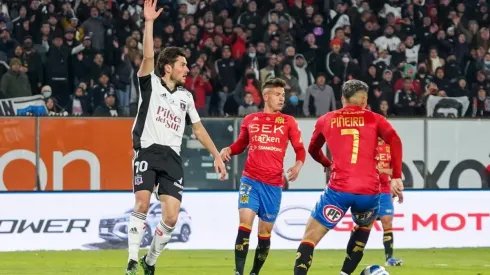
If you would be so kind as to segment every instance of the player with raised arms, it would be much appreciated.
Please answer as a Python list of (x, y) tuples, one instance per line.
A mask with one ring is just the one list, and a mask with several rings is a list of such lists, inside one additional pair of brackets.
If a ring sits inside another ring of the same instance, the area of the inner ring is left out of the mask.
[(243, 120), (238, 139), (231, 145), (221, 150), (223, 160), (229, 161), (233, 155), (241, 154), (248, 146), (249, 150), (241, 181), (238, 200), (239, 216), (239, 226), (235, 246), (235, 275), (244, 275), (244, 268), (249, 247), (249, 240), (254, 220), (257, 214), (259, 218), (258, 233), (258, 245), (256, 249), (253, 266), (250, 275), (258, 275), (269, 253), (271, 233), (280, 208), (282, 193), (282, 187), (284, 183), (284, 157), (290, 140), (296, 154), (296, 163), (287, 172), (289, 181), (295, 181), (305, 161), (306, 153), (301, 137), (301, 133), (295, 118), (280, 112), (284, 105), (286, 84), (282, 79), (274, 78), (265, 82), (263, 86), (263, 95), (265, 106), (263, 111), (247, 115)]
[(135, 195), (135, 205), (130, 217), (128, 228), (128, 246), (129, 256), (126, 274), (131, 275), (137, 274), (138, 253), (142, 239), (146, 231), (146, 215), (149, 208), (151, 195), (154, 190), (161, 202), (162, 212), (162, 218), (156, 229), (148, 254), (141, 258), (140, 263), (144, 271), (144, 275), (153, 275), (155, 271), (155, 264), (158, 257), (170, 239), (179, 215), (184, 185), (183, 170), (180, 152), (184, 130), (187, 124), (191, 124), (194, 135), (213, 156), (216, 173), (220, 174), (221, 181), (225, 178), (226, 172), (224, 164), (213, 142), (202, 124), (195, 107), (193, 98), (191, 93), (182, 87), (189, 71), (183, 49), (175, 47), (168, 47), (163, 50), (158, 57), (157, 67), (161, 76), (157, 76), (154, 72), (153, 24), (163, 9), (155, 10), (157, 0), (145, 0), (144, 7), (145, 27), (143, 41), (143, 61), (137, 74), (139, 80), (140, 96), (137, 115), (134, 122), (132, 132), (133, 147), (135, 154), (133, 161), (133, 187)]
[(401, 179), (402, 161), (402, 143), (397, 133), (386, 119), (380, 115), (366, 109), (368, 94), (368, 87), (364, 82), (357, 80), (349, 80), (342, 85), (342, 109), (327, 113), (318, 119), (308, 150), (311, 156), (325, 167), (330, 166), (330, 162), (321, 149), (327, 143), (331, 152), (333, 164), (328, 185), (314, 208), (308, 221), (302, 241), (297, 251), (296, 259), (294, 267), (294, 275), (306, 275), (312, 263), (314, 249), (328, 231), (334, 228), (350, 208), (354, 222), (360, 227), (352, 234), (347, 246), (347, 254), (340, 274), (345, 275), (352, 274), (362, 259), (364, 248), (368, 240), (373, 223), (378, 215), (380, 192), (380, 184), (376, 160), (378, 137), (382, 138), (391, 148), (393, 175), (391, 182), (391, 192), (398, 197), (401, 203), (403, 199), (403, 184)]

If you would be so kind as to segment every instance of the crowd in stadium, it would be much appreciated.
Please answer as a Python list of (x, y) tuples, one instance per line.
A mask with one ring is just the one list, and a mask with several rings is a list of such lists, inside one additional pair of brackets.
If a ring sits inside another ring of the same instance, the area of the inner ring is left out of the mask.
[[(194, 96), (197, 109), (202, 116), (242, 116), (260, 110), (263, 105), (260, 84), (270, 77), (279, 77), (287, 81), (285, 113), (297, 116), (319, 116), (340, 107), (340, 86), (348, 79), (361, 79), (369, 85), (369, 108), (386, 116), (426, 116), (425, 104), (429, 95), (444, 97), (467, 97), (470, 103), (465, 117), (490, 117), (490, 42), (488, 4), (485, 0), (452, 1), (448, 0), (386, 0), (382, 1), (342, 0), (315, 1), (311, 0), (158, 0), (158, 7), (165, 9), (155, 24), (154, 35), (155, 54), (170, 45), (185, 47), (190, 72), (184, 85)], [(0, 94), (3, 99), (43, 94), (50, 115), (99, 116), (135, 116), (138, 99), (138, 81), (136, 75), (142, 56), (143, 0), (2, 0), (0, 17)]]

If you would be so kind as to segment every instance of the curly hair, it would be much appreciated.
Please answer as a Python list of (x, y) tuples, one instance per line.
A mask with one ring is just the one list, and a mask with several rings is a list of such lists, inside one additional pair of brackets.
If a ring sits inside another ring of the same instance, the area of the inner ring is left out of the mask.
[(157, 68), (161, 76), (164, 76), (165, 72), (164, 67), (165, 65), (169, 64), (173, 67), (179, 56), (185, 57), (185, 51), (183, 48), (177, 47), (167, 47), (158, 55)]
[(358, 92), (363, 91), (367, 92), (369, 88), (367, 84), (365, 82), (358, 80), (348, 80), (343, 84), (341, 89), (342, 93), (342, 96), (346, 99), (348, 99), (355, 95)]

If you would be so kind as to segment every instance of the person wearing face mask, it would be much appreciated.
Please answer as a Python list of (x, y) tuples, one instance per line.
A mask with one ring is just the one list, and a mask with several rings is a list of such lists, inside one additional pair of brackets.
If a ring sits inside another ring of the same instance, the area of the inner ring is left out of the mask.
[(41, 96), (42, 94), (45, 99), (46, 99), (51, 97), (52, 95), (52, 90), (50, 86), (48, 85), (46, 85), (41, 88)]
[(26, 36), (24, 39), (22, 49), (23, 47), (23, 59), (25, 64), (28, 69), (27, 74), (31, 88), (33, 95), (39, 94), (43, 81), (43, 66), (41, 56), (33, 47), (33, 40), (31, 36)]
[(288, 97), (284, 107), (282, 111), (285, 114), (292, 115), (290, 116), (298, 117), (303, 116), (302, 109), (300, 105), (298, 94), (295, 90), (291, 90)]
[(419, 66), (415, 79), (417, 81), (420, 83), (420, 87), (425, 87), (431, 83), (432, 81), (432, 76), (428, 74), (427, 73), (427, 68), (425, 63), (420, 63)]

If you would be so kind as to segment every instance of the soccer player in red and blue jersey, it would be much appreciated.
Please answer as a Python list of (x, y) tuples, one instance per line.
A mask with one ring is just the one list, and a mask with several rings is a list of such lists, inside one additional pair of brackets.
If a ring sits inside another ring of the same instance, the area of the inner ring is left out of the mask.
[(240, 154), (248, 147), (249, 151), (241, 181), (238, 200), (240, 223), (235, 245), (235, 275), (244, 275), (244, 269), (252, 226), (256, 215), (259, 217), (258, 243), (251, 275), (258, 275), (269, 253), (271, 233), (280, 208), (282, 193), (282, 187), (284, 183), (284, 157), (290, 140), (296, 154), (296, 164), (288, 170), (288, 181), (295, 181), (307, 155), (302, 141), (300, 129), (294, 117), (280, 113), (284, 105), (286, 83), (280, 79), (270, 79), (263, 86), (263, 96), (265, 103), (263, 112), (254, 113), (246, 116), (242, 122), (239, 138), (230, 146), (221, 150), (222, 160), (229, 161), (232, 155)]
[(392, 229), (392, 225), (394, 213), (394, 206), (390, 188), (390, 176), (392, 175), (391, 160), (391, 150), (389, 145), (384, 142), (380, 137), (378, 140), (377, 156), (378, 168), (380, 180), (380, 208), (378, 216), (381, 222), (384, 233), (383, 236), (383, 242), (385, 251), (386, 263), (387, 266), (398, 266), (402, 265), (402, 260), (393, 258), (393, 242), (394, 242)]
[(296, 260), (294, 267), (294, 275), (306, 275), (312, 263), (314, 249), (328, 231), (334, 228), (350, 208), (354, 222), (360, 227), (352, 234), (347, 246), (347, 255), (342, 266), (341, 275), (351, 275), (362, 259), (364, 248), (368, 240), (372, 226), (378, 214), (380, 197), (380, 183), (376, 160), (378, 137), (382, 138), (390, 146), (392, 159), (393, 177), (390, 184), (391, 191), (394, 195), (399, 197), (399, 201), (403, 202), (403, 185), (401, 180), (402, 160), (402, 143), (397, 133), (385, 118), (366, 109), (368, 87), (364, 82), (357, 80), (349, 80), (342, 85), (342, 98), (343, 108), (326, 114), (318, 119), (308, 150), (312, 157), (326, 167), (330, 165), (322, 150), (324, 143), (328, 144), (332, 157), (332, 168), (328, 185), (313, 210), (307, 223), (303, 239), (297, 251)]

